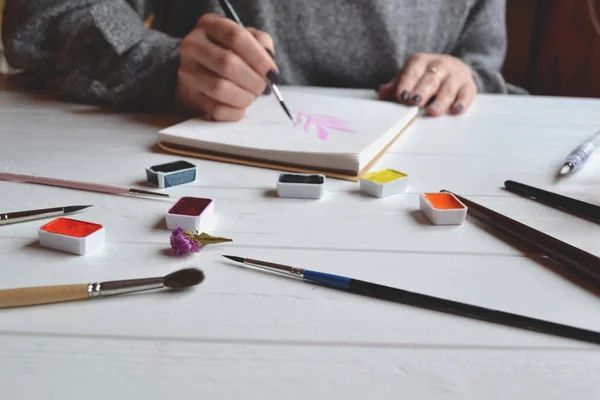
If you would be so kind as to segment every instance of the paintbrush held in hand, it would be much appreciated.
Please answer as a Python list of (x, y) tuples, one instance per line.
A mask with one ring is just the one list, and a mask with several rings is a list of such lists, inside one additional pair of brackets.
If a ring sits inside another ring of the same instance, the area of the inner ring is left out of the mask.
[(163, 277), (159, 277), (94, 283), (35, 287), (0, 290), (0, 308), (7, 308), (38, 305), (89, 299), (99, 297), (110, 296), (166, 288), (181, 289), (197, 285), (204, 280), (204, 273), (197, 269), (190, 268), (177, 271)]

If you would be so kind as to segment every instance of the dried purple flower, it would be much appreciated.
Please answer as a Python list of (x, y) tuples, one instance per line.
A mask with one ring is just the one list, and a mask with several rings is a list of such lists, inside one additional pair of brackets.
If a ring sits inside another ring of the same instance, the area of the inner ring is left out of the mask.
[(180, 227), (178, 227), (173, 231), (171, 235), (170, 240), (171, 247), (175, 254), (180, 255), (184, 255), (200, 251), (202, 247), (195, 239), (195, 235), (188, 231), (186, 231)]
[(205, 245), (227, 242), (233, 242), (229, 239), (220, 237), (214, 237), (205, 233), (198, 234), (197, 231), (195, 234), (180, 227), (177, 227), (172, 233), (170, 239), (171, 248), (176, 255), (184, 255), (200, 251)]

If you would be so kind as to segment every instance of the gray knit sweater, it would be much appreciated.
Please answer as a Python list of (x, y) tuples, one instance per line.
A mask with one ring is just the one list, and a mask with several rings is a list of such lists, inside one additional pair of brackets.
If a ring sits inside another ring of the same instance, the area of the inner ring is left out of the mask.
[[(274, 38), (277, 61), (285, 84), (364, 88), (374, 88), (390, 79), (405, 63), (412, 54), (419, 52), (446, 53), (459, 57), (473, 68), (479, 92), (507, 93), (509, 89), (500, 72), (504, 59), (506, 44), (505, 21), (505, 0), (231, 0), (244, 24), (266, 31)], [(46, 84), (63, 99), (107, 105), (122, 109), (153, 109), (167, 106), (172, 94), (179, 64), (178, 44), (203, 13), (214, 12), (224, 14), (215, 0), (9, 0), (5, 9), (2, 34), (7, 58), (11, 66), (40, 75)], [(152, 29), (146, 29), (142, 21), (153, 12), (155, 16)]]

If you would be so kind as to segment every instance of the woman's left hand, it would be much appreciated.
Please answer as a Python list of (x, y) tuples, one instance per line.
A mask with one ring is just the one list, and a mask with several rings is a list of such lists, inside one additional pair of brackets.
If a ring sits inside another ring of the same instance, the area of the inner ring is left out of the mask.
[(453, 56), (441, 54), (421, 54), (414, 54), (400, 72), (389, 82), (381, 86), (378, 91), (381, 99), (388, 100), (394, 100), (407, 105), (415, 105), (421, 107), (427, 106), (426, 113), (432, 116), (438, 116), (446, 113), (459, 114), (465, 111), (473, 101), (477, 93), (477, 88), (473, 76), (471, 68), (461, 60)]

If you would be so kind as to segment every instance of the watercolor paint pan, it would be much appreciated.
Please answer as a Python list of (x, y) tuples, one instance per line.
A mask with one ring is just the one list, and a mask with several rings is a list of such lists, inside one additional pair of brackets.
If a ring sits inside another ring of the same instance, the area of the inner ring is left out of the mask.
[(179, 227), (192, 232), (206, 230), (212, 227), (214, 223), (214, 201), (211, 199), (191, 197), (182, 197), (170, 208), (165, 212), (165, 218), (168, 228), (172, 230)]
[(408, 185), (408, 175), (404, 173), (391, 169), (382, 169), (384, 170), (375, 171), (361, 176), (360, 181), (360, 188), (361, 192), (377, 197), (384, 197), (395, 194), (404, 192)]
[(197, 174), (197, 168), (195, 165), (183, 160), (179, 160), (171, 162), (152, 166), (146, 169), (147, 180), (151, 183), (161, 188), (167, 188), (192, 182), (196, 180)]
[(79, 255), (83, 255), (99, 248), (105, 243), (105, 228), (99, 224), (62, 217), (53, 220), (47, 223), (38, 229), (38, 235), (41, 246), (54, 249)]
[(288, 198), (319, 199), (323, 197), (325, 190), (325, 185), (326, 179), (324, 175), (318, 174), (305, 174), (283, 173), (279, 175), (277, 183), (277, 192), (279, 197)]
[(468, 209), (468, 208), (453, 195), (449, 193), (423, 193), (420, 197), (420, 209), (434, 225), (460, 225), (465, 221)]

